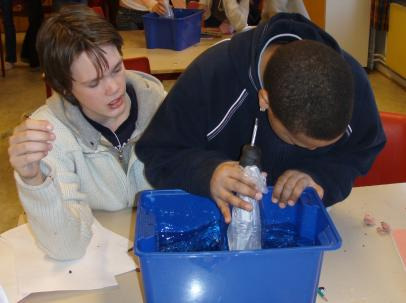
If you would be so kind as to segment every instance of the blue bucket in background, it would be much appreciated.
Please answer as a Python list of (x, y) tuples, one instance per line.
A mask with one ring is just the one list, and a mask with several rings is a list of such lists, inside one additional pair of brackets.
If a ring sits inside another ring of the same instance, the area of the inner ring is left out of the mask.
[(146, 42), (147, 48), (151, 49), (156, 48), (172, 49), (178, 51), (200, 42), (201, 28), (202, 17), (203, 11), (196, 9), (173, 9), (174, 15), (174, 19), (161, 17), (155, 13), (150, 13), (143, 15), (143, 19)]
[[(341, 245), (341, 239), (332, 221), (314, 190), (306, 189), (295, 206), (282, 209), (270, 201), (273, 188), (269, 188), (269, 193), (265, 195), (261, 203), (261, 222), (264, 233), (268, 228), (293, 228), (299, 237), (308, 240), (303, 246), (240, 251), (228, 251), (225, 246), (226, 225), (215, 203), (210, 199), (194, 195), (178, 190), (167, 190), (145, 191), (141, 195), (137, 210), (136, 233), (134, 246), (136, 255), (139, 256), (145, 296), (148, 303), (159, 302), (244, 302), (311, 303), (315, 302), (324, 251), (338, 249)], [(190, 236), (189, 232), (211, 224), (216, 221), (219, 236), (215, 239), (221, 250), (190, 252), (160, 252), (160, 240), (159, 236), (163, 229), (169, 229)]]

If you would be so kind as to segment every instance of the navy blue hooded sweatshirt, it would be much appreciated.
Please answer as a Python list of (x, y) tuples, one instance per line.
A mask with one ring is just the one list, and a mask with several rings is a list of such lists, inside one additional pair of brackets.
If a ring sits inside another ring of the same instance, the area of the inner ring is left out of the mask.
[[(136, 153), (145, 165), (145, 173), (148, 180), (154, 188), (179, 188), (195, 194), (210, 196), (210, 180), (215, 168), (222, 162), (239, 159), (242, 146), (250, 142), (255, 117), (259, 117), (259, 125), (256, 143), (262, 150), (262, 169), (268, 173), (268, 184), (273, 185), (281, 174), (289, 169), (300, 170), (310, 175), (325, 191), (323, 200), (325, 205), (329, 206), (346, 198), (351, 190), (354, 179), (358, 176), (367, 173), (376, 156), (383, 147), (386, 141), (372, 91), (366, 74), (361, 66), (348, 54), (342, 50), (333, 38), (301, 15), (281, 13), (272, 18), (269, 22), (259, 26), (252, 30), (235, 35), (231, 40), (213, 46), (197, 58), (180, 77), (157, 112), (151, 123), (136, 146)], [(343, 137), (332, 145), (314, 150), (309, 150), (283, 142), (272, 130), (266, 113), (259, 111), (258, 92), (261, 86), (258, 74), (258, 64), (260, 55), (264, 48), (281, 39), (285, 42), (300, 39), (314, 40), (324, 43), (340, 53), (349, 64), (353, 73), (355, 92), (354, 107), (351, 121)]]

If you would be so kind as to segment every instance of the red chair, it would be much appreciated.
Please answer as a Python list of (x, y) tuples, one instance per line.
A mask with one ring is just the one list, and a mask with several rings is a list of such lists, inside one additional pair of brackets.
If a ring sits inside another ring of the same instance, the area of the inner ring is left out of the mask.
[(190, 9), (198, 9), (200, 8), (199, 1), (191, 1), (187, 3), (187, 8)]
[[(151, 72), (149, 60), (147, 57), (136, 57), (134, 58), (127, 58), (123, 59), (123, 64), (124, 62), (125, 69), (130, 70), (142, 71), (142, 72), (151, 74)], [(48, 98), (52, 95), (52, 91), (49, 85), (48, 85), (45, 80), (46, 93), (46, 97)]]
[(141, 71), (145, 73), (151, 74), (151, 72), (149, 60), (147, 57), (136, 57), (134, 58), (127, 58), (123, 59), (123, 61), (124, 65), (127, 70), (132, 70)]
[(98, 14), (104, 18), (105, 16), (103, 9), (99, 6), (95, 6), (90, 8), (94, 9), (92, 10), (94, 11)]
[(387, 142), (384, 148), (377, 157), (371, 169), (366, 176), (358, 177), (355, 181), (354, 186), (364, 186), (397, 183), (406, 182), (406, 115), (394, 113), (381, 112), (380, 115), (387, 138)]
[(88, 0), (88, 6), (92, 8), (95, 12), (101, 15), (107, 19), (109, 19), (108, 1), (104, 0)]

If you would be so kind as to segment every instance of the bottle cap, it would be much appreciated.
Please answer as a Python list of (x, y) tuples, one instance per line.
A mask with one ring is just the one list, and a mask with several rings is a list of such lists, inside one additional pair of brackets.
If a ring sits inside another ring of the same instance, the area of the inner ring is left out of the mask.
[(261, 151), (258, 146), (248, 144), (243, 146), (242, 150), (242, 154), (239, 162), (242, 167), (249, 166), (257, 166), (260, 170), (261, 168)]

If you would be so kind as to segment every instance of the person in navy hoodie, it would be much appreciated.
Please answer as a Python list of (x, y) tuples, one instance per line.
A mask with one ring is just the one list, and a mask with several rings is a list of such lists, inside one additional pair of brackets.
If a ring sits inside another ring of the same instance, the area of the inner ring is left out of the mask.
[(231, 222), (230, 205), (250, 210), (250, 205), (237, 197), (237, 193), (260, 200), (262, 195), (244, 174), (238, 163), (242, 146), (250, 142), (255, 117), (259, 119), (259, 124), (256, 143), (262, 150), (262, 169), (267, 175), (268, 184), (274, 185), (272, 201), (282, 207), (293, 206), (306, 186), (314, 188), (327, 207), (341, 201), (349, 195), (356, 177), (367, 173), (386, 140), (371, 88), (366, 74), (358, 62), (342, 49), (332, 37), (303, 16), (296, 14), (281, 13), (252, 30), (235, 35), (232, 39), (213, 46), (195, 60), (178, 80), (164, 101), (136, 147), (136, 154), (145, 165), (146, 179), (156, 188), (179, 188), (192, 193), (213, 198), (224, 216), (226, 222)]

